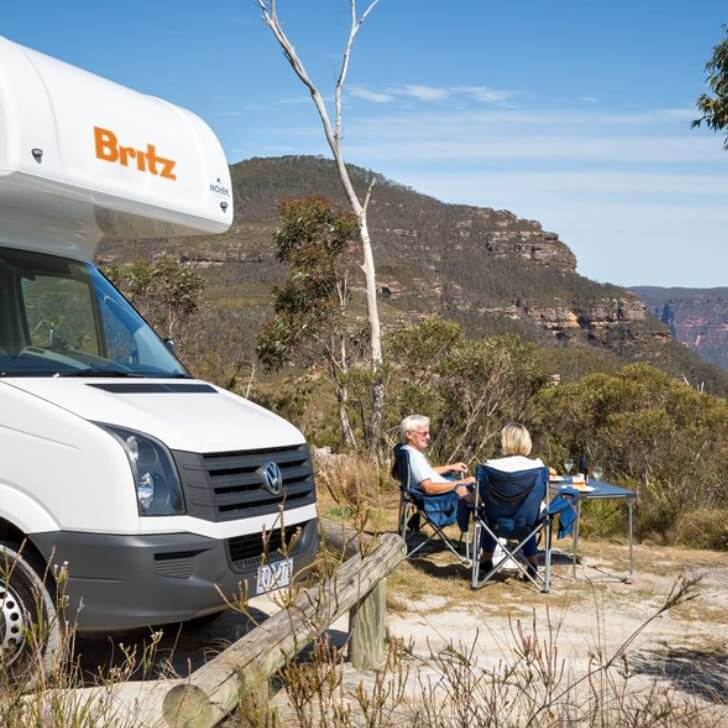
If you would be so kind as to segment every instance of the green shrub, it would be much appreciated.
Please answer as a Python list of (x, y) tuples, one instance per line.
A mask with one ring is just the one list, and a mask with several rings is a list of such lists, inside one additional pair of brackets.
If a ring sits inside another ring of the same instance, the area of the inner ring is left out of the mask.
[(677, 542), (691, 548), (710, 549), (728, 551), (728, 509), (724, 508), (717, 509), (705, 508), (699, 508), (685, 513), (679, 518), (677, 526)]
[(626, 505), (621, 501), (611, 500), (585, 502), (582, 507), (582, 514), (580, 524), (580, 533), (585, 536), (602, 538), (615, 537), (624, 537), (627, 532), (627, 524)]

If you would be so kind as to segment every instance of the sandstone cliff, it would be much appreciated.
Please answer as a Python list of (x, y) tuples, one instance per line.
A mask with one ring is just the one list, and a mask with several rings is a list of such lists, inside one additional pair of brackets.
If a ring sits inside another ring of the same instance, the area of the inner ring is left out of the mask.
[(686, 345), (705, 359), (728, 370), (728, 288), (701, 289), (665, 288), (643, 286), (631, 289), (644, 300), (651, 312), (667, 326), (675, 339)]
[[(384, 325), (436, 313), (458, 320), (472, 336), (512, 332), (534, 342), (574, 347), (590, 345), (628, 360), (662, 361), (664, 368), (691, 376), (701, 367), (674, 349), (669, 330), (632, 291), (613, 285), (596, 283), (577, 274), (575, 256), (555, 232), (544, 231), (539, 221), (521, 218), (511, 211), (443, 203), (362, 168), (350, 167), (354, 183), (362, 195), (373, 178), (375, 185), (369, 213)], [(281, 200), (316, 195), (346, 206), (332, 162), (312, 156), (246, 160), (231, 167), (236, 214), (232, 229), (223, 236), (146, 241), (142, 243), (108, 242), (100, 249), (101, 262), (120, 262), (172, 253), (202, 270), (208, 282), (208, 296), (214, 306), (237, 318), (240, 327), (252, 332), (269, 313), (272, 285), (280, 281), (284, 272), (274, 258), (272, 239)]]

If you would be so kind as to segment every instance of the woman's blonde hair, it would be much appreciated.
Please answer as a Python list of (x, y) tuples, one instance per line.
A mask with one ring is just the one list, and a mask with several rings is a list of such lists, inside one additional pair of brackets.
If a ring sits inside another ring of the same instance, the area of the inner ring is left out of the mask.
[(531, 453), (532, 447), (532, 442), (531, 437), (526, 427), (519, 424), (509, 423), (501, 430), (501, 442), (503, 454), (507, 456), (512, 455), (518, 455), (527, 456)]

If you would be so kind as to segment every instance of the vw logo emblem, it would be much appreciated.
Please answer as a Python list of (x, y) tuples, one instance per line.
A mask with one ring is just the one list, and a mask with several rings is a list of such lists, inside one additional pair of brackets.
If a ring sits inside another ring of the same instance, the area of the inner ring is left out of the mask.
[(273, 495), (280, 495), (283, 489), (283, 477), (280, 468), (276, 462), (268, 460), (264, 463), (259, 471), (262, 475), (264, 487)]

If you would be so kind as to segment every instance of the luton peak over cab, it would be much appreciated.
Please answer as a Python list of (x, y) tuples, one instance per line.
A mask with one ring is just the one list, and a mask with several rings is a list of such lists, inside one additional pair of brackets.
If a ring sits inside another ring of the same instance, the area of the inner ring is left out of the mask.
[[(100, 240), (225, 232), (234, 217), (229, 170), (219, 142), (204, 122), (186, 110), (130, 90), (0, 37), (0, 567), (0, 661), (17, 672), (26, 660), (32, 625), (44, 624), (47, 663), (58, 646), (64, 616), (82, 632), (109, 632), (186, 620), (223, 610), (222, 595), (255, 594), (288, 584), (292, 574), (312, 560), (318, 548), (315, 489), (305, 438), (293, 425), (241, 397), (193, 378), (146, 322), (91, 262)], [(57, 614), (58, 572), (67, 570), (65, 615)]]

